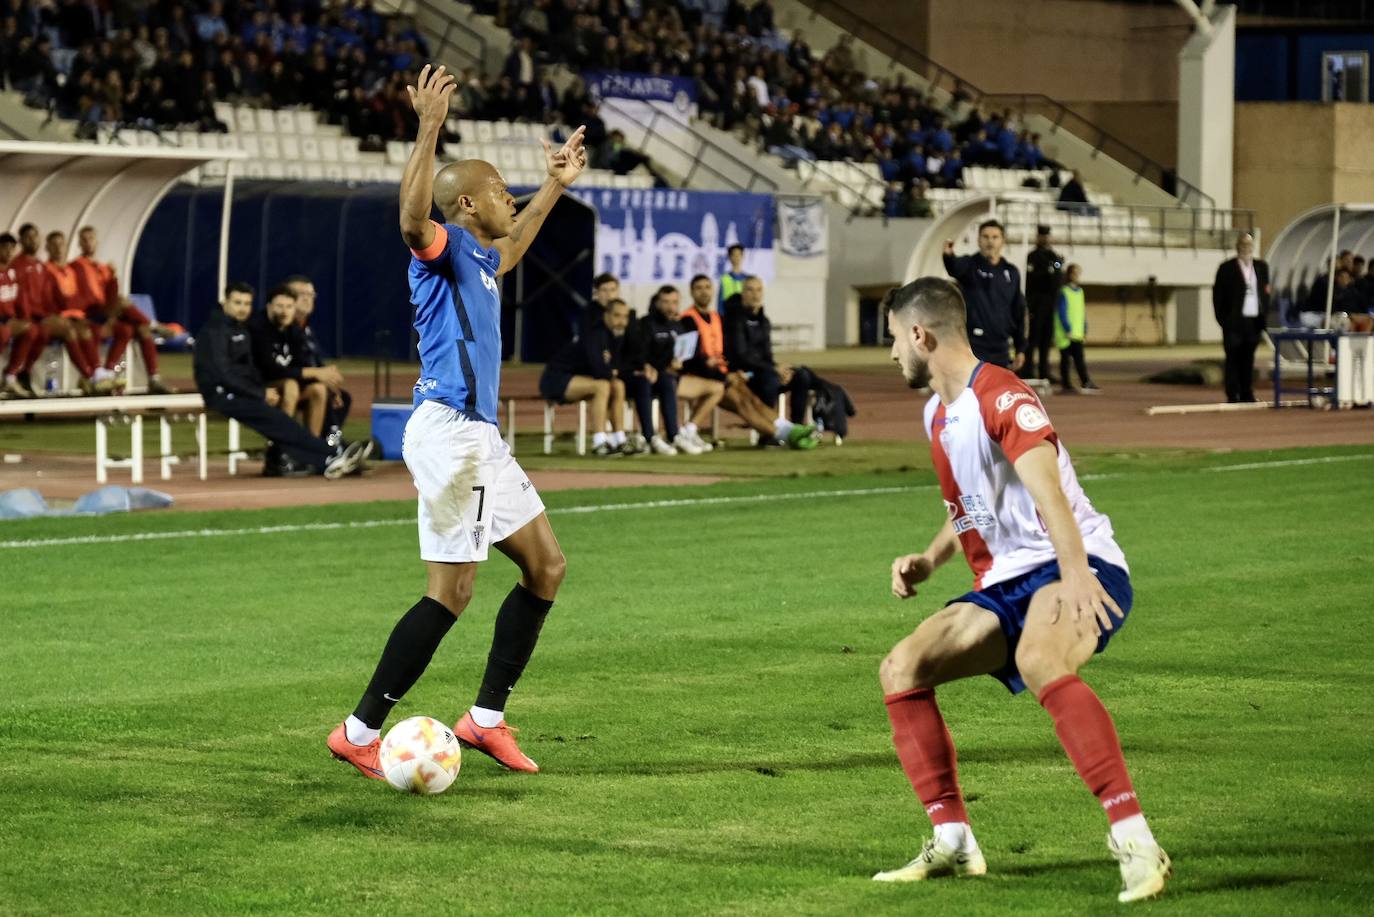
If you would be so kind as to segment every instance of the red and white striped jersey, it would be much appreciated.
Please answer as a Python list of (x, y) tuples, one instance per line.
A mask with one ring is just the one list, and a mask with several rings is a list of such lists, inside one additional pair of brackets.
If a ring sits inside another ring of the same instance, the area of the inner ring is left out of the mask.
[(924, 422), (945, 505), (975, 578), (975, 591), (1018, 577), (1056, 559), (1054, 548), (1031, 496), (1014, 469), (1014, 461), (1041, 441), (1050, 441), (1057, 449), (1061, 484), (1080, 529), (1087, 553), (1127, 570), (1123, 553), (1115, 541), (1109, 517), (1096, 511), (1081, 488), (1066, 448), (1059, 440), (1039, 399), (1015, 374), (1006, 369), (981, 362), (965, 390), (948, 406), (935, 394), (925, 407)]
[(16, 268), (12, 264), (0, 270), (0, 320), (18, 317), (28, 317), (19, 311), (19, 274)]

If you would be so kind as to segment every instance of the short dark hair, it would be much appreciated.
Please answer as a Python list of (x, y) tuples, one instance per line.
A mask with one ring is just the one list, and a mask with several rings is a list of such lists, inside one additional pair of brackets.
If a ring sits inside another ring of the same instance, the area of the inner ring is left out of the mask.
[(311, 278), (302, 274), (295, 274), (287, 277), (282, 281), (282, 285), (289, 285), (297, 283), (310, 283), (313, 285)]
[(297, 294), (292, 290), (288, 283), (284, 282), (278, 284), (271, 288), (267, 297), (267, 301), (271, 301), (279, 296), (284, 296), (294, 300), (297, 298)]
[(628, 306), (625, 300), (617, 297), (608, 301), (605, 306), (605, 310), (608, 314), (616, 305)]
[(897, 314), (900, 322), (906, 325), (920, 324), (935, 329), (941, 329), (957, 333), (959, 337), (967, 339), (967, 320), (965, 303), (959, 287), (953, 282), (944, 278), (924, 277), (889, 291), (883, 298), (882, 305), (885, 310)]
[(996, 218), (984, 221), (977, 227), (980, 235), (986, 228), (995, 228), (1005, 236), (1005, 228)]
[(1353, 262), (1357, 264), (1365, 264), (1366, 260), (1364, 256), (1354, 255)]
[(695, 285), (698, 281), (703, 280), (708, 282), (712, 282), (710, 277), (704, 274), (697, 274), (692, 277), (689, 283), (689, 288)]
[(739, 250), (742, 254), (745, 250), (742, 244), (737, 243), (730, 245), (727, 249), (727, 256), (737, 250)]
[(608, 283), (619, 283), (618, 278), (613, 274), (608, 272), (597, 275), (593, 280), (593, 289), (597, 289)]
[(0, 233), (0, 244), (17, 244), (18, 242), (17, 238), (12, 234), (8, 232)]
[(82, 234), (88, 232), (95, 232), (96, 228), (92, 225), (88, 224), (83, 226), (78, 230), (78, 234)]
[(22, 235), (30, 231), (38, 232), (38, 227), (30, 222), (21, 225), (18, 229), (18, 234)]
[(661, 296), (665, 295), (670, 292), (679, 292), (676, 286), (670, 285), (663, 285), (658, 288), (651, 297), (649, 305), (651, 309), (657, 308), (658, 302)]
[(1051, 235), (1051, 228), (1047, 225), (1041, 224), (1037, 226), (1037, 235)]
[(61, 238), (66, 236), (62, 231), (58, 230), (53, 230), (48, 233), (46, 237), (46, 241), (50, 241), (55, 238)]
[(244, 281), (235, 281), (229, 283), (225, 289), (225, 297), (237, 293), (245, 293), (251, 296), (255, 293), (252, 285)]

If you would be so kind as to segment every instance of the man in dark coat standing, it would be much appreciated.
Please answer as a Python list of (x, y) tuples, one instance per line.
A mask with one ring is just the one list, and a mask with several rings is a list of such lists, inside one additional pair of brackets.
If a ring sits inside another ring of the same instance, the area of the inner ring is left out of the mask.
[(1060, 290), (1064, 283), (1064, 260), (1050, 245), (1051, 227), (1041, 224), (1037, 229), (1036, 243), (1027, 260), (1025, 297), (1029, 313), (1028, 357), (1023, 372), (1026, 377), (1046, 379), (1058, 383), (1051, 376), (1049, 355), (1054, 339), (1055, 312)]
[(1262, 334), (1270, 307), (1271, 295), (1269, 267), (1265, 261), (1254, 258), (1254, 240), (1250, 234), (1242, 234), (1237, 242), (1237, 257), (1227, 260), (1219, 267), (1213, 287), (1214, 314), (1222, 331), (1225, 356), (1225, 381), (1227, 400), (1231, 403), (1256, 401), (1253, 389), (1254, 354)]

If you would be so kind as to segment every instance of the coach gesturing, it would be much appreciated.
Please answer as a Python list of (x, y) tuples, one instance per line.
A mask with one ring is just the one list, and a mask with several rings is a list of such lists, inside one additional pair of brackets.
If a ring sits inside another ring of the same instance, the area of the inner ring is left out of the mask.
[[(1024, 364), (1026, 344), (1025, 329), (1026, 305), (1018, 269), (1002, 256), (1006, 236), (1002, 225), (996, 219), (986, 221), (979, 226), (979, 252), (968, 256), (956, 256), (953, 241), (946, 241), (943, 256), (945, 270), (960, 286), (967, 309), (967, 330), (972, 351), (982, 361), (1018, 372)], [(1014, 347), (1014, 357), (1008, 352), (1009, 339)]]

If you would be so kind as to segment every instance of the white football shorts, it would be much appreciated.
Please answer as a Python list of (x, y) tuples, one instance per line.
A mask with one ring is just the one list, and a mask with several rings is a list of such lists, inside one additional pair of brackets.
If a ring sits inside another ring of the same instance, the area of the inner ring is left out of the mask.
[(489, 544), (505, 540), (542, 513), (546, 507), (495, 425), (468, 418), (441, 402), (425, 401), (414, 411), (404, 430), (402, 454), (419, 493), (418, 512), (420, 552), (422, 560), (438, 562), (478, 562), (487, 559)]

